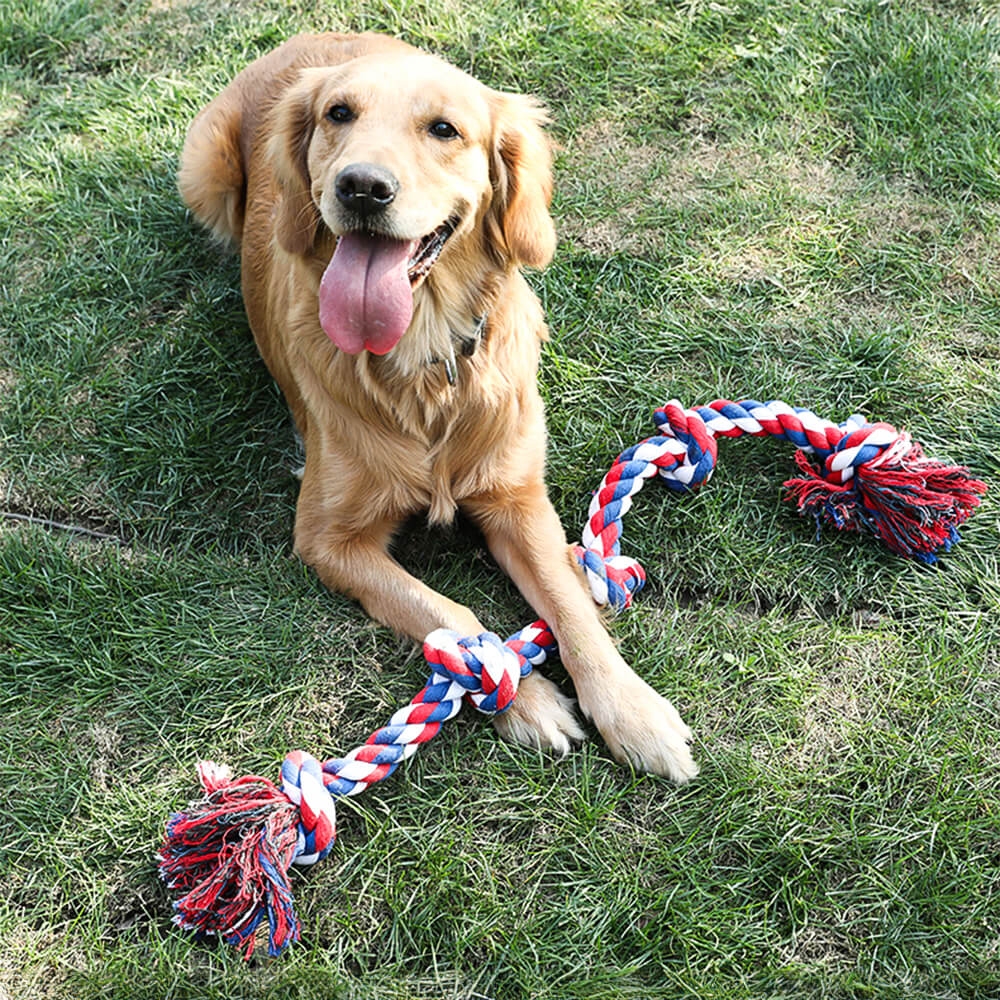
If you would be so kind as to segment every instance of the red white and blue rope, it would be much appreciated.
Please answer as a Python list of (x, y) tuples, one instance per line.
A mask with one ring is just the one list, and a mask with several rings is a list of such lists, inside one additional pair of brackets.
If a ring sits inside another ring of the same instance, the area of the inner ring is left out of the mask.
[[(547, 624), (538, 620), (504, 642), (490, 632), (469, 639), (440, 628), (426, 638), (423, 652), (432, 672), (424, 688), (360, 747), (322, 764), (304, 751), (292, 751), (281, 765), (280, 789), (263, 777), (231, 779), (228, 770), (205, 762), (198, 767), (206, 797), (169, 819), (159, 869), (168, 884), (184, 893), (175, 904), (175, 922), (200, 932), (219, 933), (251, 955), (261, 924), (268, 921), (268, 951), (275, 956), (300, 935), (286, 873), (291, 863), (311, 865), (329, 854), (336, 834), (335, 798), (357, 794), (384, 778), (434, 736), (466, 700), (488, 715), (504, 711), (513, 703), (520, 679), (557, 650)], [(623, 451), (596, 490), (576, 553), (596, 602), (621, 611), (646, 581), (641, 565), (621, 553), (622, 520), (645, 481), (657, 476), (673, 490), (692, 491), (709, 479), (717, 463), (717, 437), (772, 436), (789, 439), (799, 450), (795, 458), (805, 477), (786, 481), (800, 509), (842, 529), (874, 532), (894, 551), (929, 563), (958, 539), (958, 526), (978, 503), (986, 484), (967, 478), (967, 470), (928, 459), (906, 433), (853, 416), (839, 426), (786, 403), (722, 400), (688, 410), (674, 400), (654, 414), (660, 433)]]
[(184, 894), (174, 904), (174, 922), (185, 929), (219, 935), (251, 957), (265, 921), (269, 954), (277, 955), (301, 935), (286, 874), (291, 864), (311, 865), (328, 856), (336, 836), (336, 797), (358, 794), (390, 775), (400, 763), (437, 734), (443, 723), (458, 713), (465, 701), (487, 714), (503, 713), (513, 702), (521, 678), (556, 651), (555, 639), (545, 623), (537, 620), (503, 642), (495, 634), (485, 633), (476, 638), (461, 638), (451, 630), (439, 629), (427, 635), (423, 653), (432, 673), (423, 689), (360, 747), (322, 764), (303, 750), (290, 751), (281, 765), (280, 789), (267, 779), (255, 776), (233, 780), (228, 769), (205, 761), (198, 768), (205, 798), (169, 818), (159, 857), (161, 875), (169, 887)]

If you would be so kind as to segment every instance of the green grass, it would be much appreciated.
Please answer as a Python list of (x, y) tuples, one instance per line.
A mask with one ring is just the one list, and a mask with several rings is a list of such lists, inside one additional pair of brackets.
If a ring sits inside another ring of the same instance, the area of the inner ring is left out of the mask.
[[(1000, 572), (997, 501), (991, 493), (939, 568), (902, 563), (863, 539), (816, 532), (779, 498), (791, 457), (779, 443), (726, 442), (712, 485), (688, 500), (649, 486), (628, 518), (625, 549), (643, 560), (651, 581), (634, 610), (611, 626), (635, 669), (675, 701), (695, 730), (702, 776), (684, 790), (616, 766), (597, 737), (561, 761), (498, 742), (487, 723), (463, 716), (385, 785), (340, 807), (340, 839), (329, 860), (294, 882), (304, 942), (279, 961), (251, 963), (174, 930), (153, 859), (165, 816), (194, 794), (194, 762), (204, 756), (269, 774), (292, 746), (330, 757), (360, 742), (420, 685), (420, 656), (342, 597), (328, 594), (291, 554), (295, 452), (285, 409), (254, 349), (240, 302), (237, 261), (217, 251), (187, 216), (173, 185), (177, 157), (189, 119), (245, 63), (300, 29), (386, 30), (438, 52), (496, 86), (537, 92), (551, 107), (560, 148), (554, 209), (562, 241), (553, 267), (532, 277), (552, 324), (540, 377), (549, 412), (551, 493), (570, 533), (578, 532), (590, 493), (619, 449), (652, 432), (649, 410), (673, 396), (693, 405), (720, 396), (788, 399), (836, 420), (858, 410), (908, 428), (934, 452), (967, 463), (996, 490), (1000, 472), (1000, 63), (1000, 19), (986, 2), (762, 0), (533, 0), (306, 3), (0, 1), (0, 511), (87, 528), (89, 535), (0, 517), (0, 997), (23, 998), (696, 998), (992, 998), (1000, 996)], [(522, 625), (530, 612), (467, 527), (431, 532), (414, 521), (397, 546), (404, 563), (503, 633)]]

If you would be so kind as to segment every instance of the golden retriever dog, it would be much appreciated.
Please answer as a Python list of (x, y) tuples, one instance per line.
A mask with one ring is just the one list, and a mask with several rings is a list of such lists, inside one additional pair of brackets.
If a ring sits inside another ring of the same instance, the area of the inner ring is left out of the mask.
[[(261, 356), (282, 389), (306, 448), (295, 526), (295, 549), (328, 587), (356, 598), (373, 618), (418, 641), (438, 626), (472, 636), (485, 630), (473, 613), (412, 577), (388, 553), (392, 536), (404, 519), (426, 509), (431, 523), (449, 523), (460, 507), (480, 527), (491, 552), (555, 635), (582, 710), (593, 720), (615, 757), (682, 783), (698, 773), (689, 749), (690, 732), (673, 707), (627, 667), (603, 625), (550, 502), (543, 478), (546, 436), (536, 374), (546, 327), (539, 302), (520, 271), (548, 264), (557, 244), (549, 208), (552, 157), (542, 108), (531, 98), (492, 90), (440, 59), (382, 35), (299, 35), (250, 65), (196, 117), (187, 135), (179, 172), (180, 191), (196, 217), (216, 235), (240, 247), (245, 307)], [(513, 708), (496, 721), (502, 736), (563, 752), (583, 736), (570, 700), (536, 671), (523, 681)]]

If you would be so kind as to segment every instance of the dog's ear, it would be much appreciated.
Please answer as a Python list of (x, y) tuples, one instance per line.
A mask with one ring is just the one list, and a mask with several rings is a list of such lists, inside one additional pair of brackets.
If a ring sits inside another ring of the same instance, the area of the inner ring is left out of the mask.
[(268, 150), (282, 196), (277, 211), (276, 232), (279, 243), (288, 253), (303, 254), (311, 249), (315, 241), (320, 215), (311, 195), (311, 179), (308, 163), (308, 155), (316, 125), (315, 105), (317, 81), (305, 70), (298, 82), (287, 90), (272, 112), (272, 133)]
[(519, 95), (494, 92), (492, 96), (493, 112), (493, 131), (490, 172), (493, 189), (492, 201), (485, 220), (487, 239), (502, 254), (519, 265), (541, 268), (549, 263), (555, 250), (556, 236), (553, 222), (548, 210), (552, 192), (552, 144), (542, 128), (549, 120), (543, 108), (533, 99)]

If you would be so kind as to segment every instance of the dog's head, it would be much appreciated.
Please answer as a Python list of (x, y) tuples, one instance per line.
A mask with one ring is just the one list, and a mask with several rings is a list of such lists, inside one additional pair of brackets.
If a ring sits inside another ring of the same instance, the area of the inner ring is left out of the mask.
[(339, 66), (304, 70), (275, 108), (270, 154), (282, 193), (276, 222), (278, 240), (287, 253), (312, 253), (321, 223), (339, 238), (320, 285), (319, 322), (336, 345), (348, 353), (388, 353), (406, 332), (413, 310), (413, 296), (433, 271), (476, 252), (500, 268), (547, 265), (555, 248), (555, 234), (548, 208), (551, 191), (551, 149), (542, 129), (546, 116), (532, 99), (491, 90), (457, 69), (430, 55), (370, 55)]

